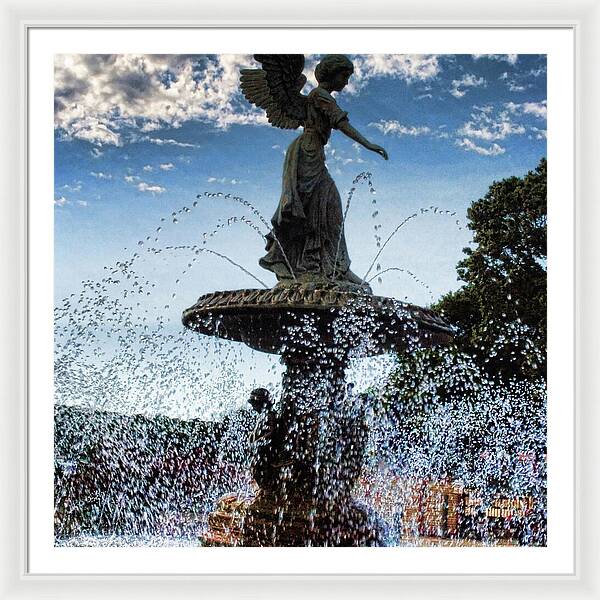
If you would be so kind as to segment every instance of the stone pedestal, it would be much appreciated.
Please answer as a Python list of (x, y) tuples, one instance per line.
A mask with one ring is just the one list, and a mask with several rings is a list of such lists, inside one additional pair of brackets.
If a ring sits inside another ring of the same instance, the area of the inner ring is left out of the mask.
[(287, 547), (326, 546), (331, 547), (354, 546), (378, 546), (383, 544), (382, 525), (374, 517), (370, 517), (365, 508), (358, 505), (349, 498), (339, 505), (298, 498), (292, 498), (283, 503), (277, 498), (261, 493), (247, 509), (240, 543), (245, 546), (268, 546)]
[(261, 489), (255, 500), (246, 507), (241, 543), (246, 546), (354, 546), (375, 545), (381, 543), (381, 533), (376, 522), (368, 517), (367, 511), (352, 500), (351, 493), (361, 471), (368, 434), (364, 408), (346, 393), (345, 373), (346, 359), (343, 353), (333, 351), (314, 339), (308, 349), (291, 349), (282, 356), (286, 369), (283, 379), (283, 393), (270, 440), (260, 451), (253, 473)]

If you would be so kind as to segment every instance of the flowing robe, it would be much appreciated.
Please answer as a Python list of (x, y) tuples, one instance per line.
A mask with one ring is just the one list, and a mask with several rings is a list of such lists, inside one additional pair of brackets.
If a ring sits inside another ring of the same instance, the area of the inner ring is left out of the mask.
[(347, 113), (340, 108), (329, 92), (317, 86), (307, 97), (307, 114), (303, 132), (287, 149), (283, 169), (282, 193), (279, 204), (271, 221), (273, 231), (267, 235), (266, 255), (258, 261), (262, 267), (275, 273), (279, 280), (291, 279), (290, 266), (295, 276), (300, 279), (344, 279), (349, 272), (350, 263), (343, 228), (342, 205), (340, 195), (326, 167), (324, 148), (328, 141), (331, 131), (347, 118)]

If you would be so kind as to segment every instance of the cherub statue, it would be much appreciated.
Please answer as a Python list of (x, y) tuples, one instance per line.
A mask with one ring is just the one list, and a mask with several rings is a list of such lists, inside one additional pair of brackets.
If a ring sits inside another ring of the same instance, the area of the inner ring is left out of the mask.
[(275, 273), (279, 283), (309, 282), (370, 290), (368, 286), (350, 270), (350, 261), (345, 240), (341, 197), (326, 167), (324, 148), (328, 142), (332, 129), (337, 129), (366, 148), (388, 159), (385, 149), (370, 142), (350, 124), (347, 113), (339, 107), (331, 93), (343, 90), (354, 70), (352, 62), (344, 55), (325, 55), (314, 70), (318, 86), (307, 95), (300, 93), (307, 80), (303, 74), (304, 56), (280, 54), (263, 55), (258, 54), (253, 57), (263, 66), (259, 69), (242, 69), (240, 81), (243, 94), (252, 103), (266, 110), (268, 120), (272, 125), (285, 129), (303, 128), (303, 133), (290, 144), (285, 155), (281, 199), (271, 222), (272, 230), (267, 236), (266, 255), (258, 261), (262, 267)]

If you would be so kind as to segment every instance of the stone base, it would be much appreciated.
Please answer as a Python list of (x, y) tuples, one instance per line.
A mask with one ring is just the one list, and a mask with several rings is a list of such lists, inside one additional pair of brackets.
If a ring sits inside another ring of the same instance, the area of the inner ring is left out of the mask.
[(350, 547), (379, 546), (383, 545), (381, 526), (374, 519), (369, 517), (367, 511), (356, 503), (351, 502), (342, 507), (338, 506), (328, 509), (315, 507), (308, 504), (296, 504), (285, 509), (277, 509), (277, 507), (259, 499), (247, 508), (243, 529), (242, 538), (244, 546), (281, 547)]
[(280, 508), (275, 501), (260, 495), (252, 501), (246, 499), (240, 500), (233, 493), (220, 499), (216, 510), (209, 515), (209, 529), (202, 538), (203, 546), (296, 547), (359, 547), (383, 545), (383, 522), (371, 514), (362, 506), (351, 500), (345, 503), (329, 509), (317, 507), (313, 504), (302, 502), (288, 503), (286, 508)]
[(224, 546), (229, 547), (241, 545), (242, 530), (245, 513), (247, 506), (251, 503), (252, 499), (241, 498), (237, 495), (232, 493), (224, 496), (219, 499), (216, 510), (210, 513), (208, 517), (208, 531), (204, 533), (201, 539), (203, 546)]

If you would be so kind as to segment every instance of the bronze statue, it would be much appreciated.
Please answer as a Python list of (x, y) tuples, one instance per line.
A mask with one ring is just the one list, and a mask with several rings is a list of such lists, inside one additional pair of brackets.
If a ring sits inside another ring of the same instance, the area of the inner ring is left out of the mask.
[(251, 437), (251, 443), (253, 447), (252, 465), (251, 469), (254, 479), (262, 490), (271, 490), (278, 485), (279, 470), (281, 466), (282, 458), (285, 453), (285, 433), (284, 424), (273, 408), (274, 403), (267, 389), (263, 388), (256, 388), (251, 392), (249, 403), (258, 414), (259, 418)]
[(319, 284), (335, 284), (342, 287), (370, 289), (350, 269), (350, 261), (345, 240), (341, 197), (326, 167), (324, 148), (329, 139), (332, 129), (337, 129), (366, 148), (379, 154), (387, 160), (387, 152), (381, 147), (371, 143), (350, 124), (347, 113), (340, 108), (331, 94), (343, 90), (354, 70), (352, 62), (344, 55), (325, 55), (314, 71), (319, 85), (307, 95), (300, 93), (307, 79), (302, 73), (304, 66), (304, 55), (258, 54), (253, 56), (263, 67), (259, 69), (242, 69), (240, 81), (244, 96), (255, 105), (265, 109), (270, 124), (285, 129), (304, 128), (303, 133), (293, 141), (287, 150), (284, 163), (281, 199), (272, 220), (272, 230), (267, 236), (266, 255), (258, 261), (262, 267), (275, 273), (279, 283), (308, 282)]

